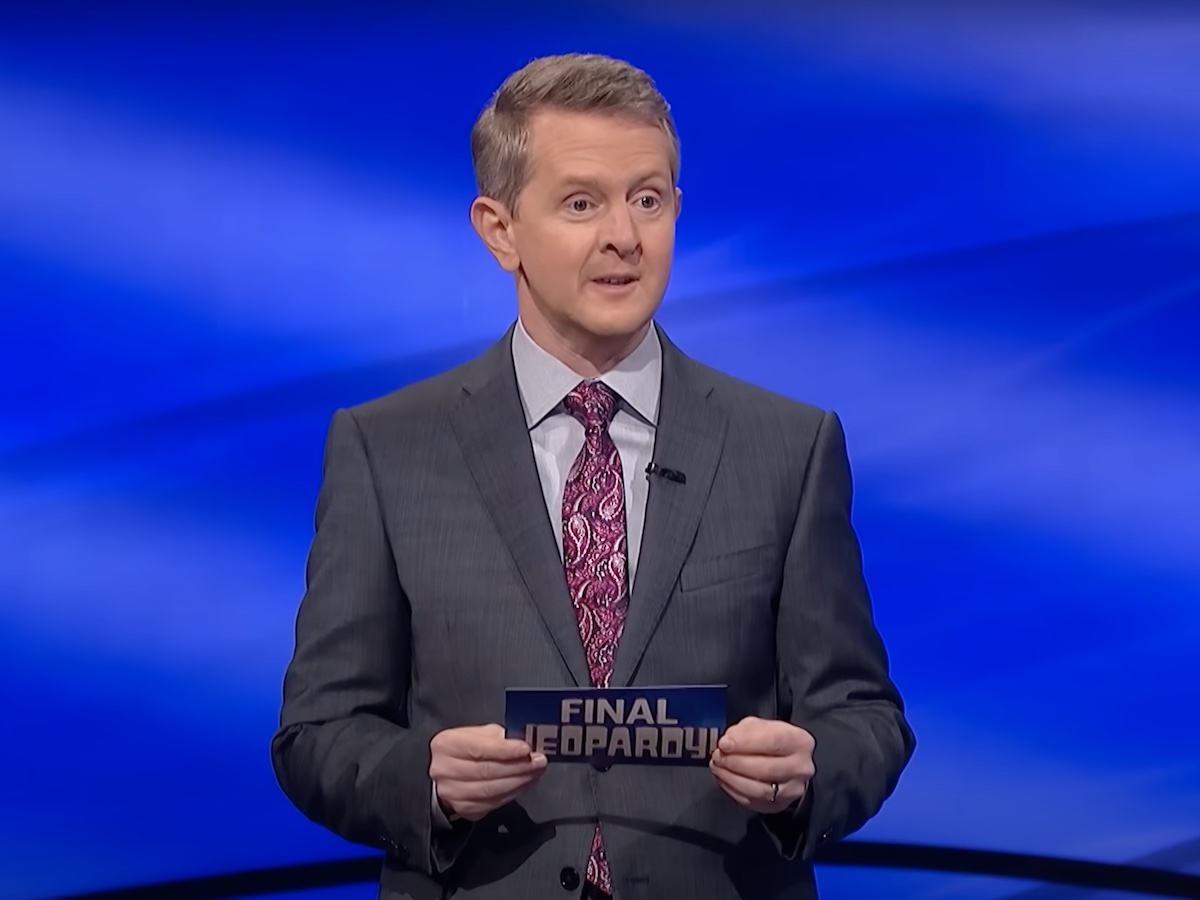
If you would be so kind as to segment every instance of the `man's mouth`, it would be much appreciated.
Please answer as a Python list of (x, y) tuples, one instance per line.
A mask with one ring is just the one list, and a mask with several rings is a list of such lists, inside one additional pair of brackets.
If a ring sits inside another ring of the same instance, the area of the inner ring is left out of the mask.
[(637, 280), (635, 276), (609, 276), (593, 279), (596, 283), (614, 286), (621, 286), (629, 284)]

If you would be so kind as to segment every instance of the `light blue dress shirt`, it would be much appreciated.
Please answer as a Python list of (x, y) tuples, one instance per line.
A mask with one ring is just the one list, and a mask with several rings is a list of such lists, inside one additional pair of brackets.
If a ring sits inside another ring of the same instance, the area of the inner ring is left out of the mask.
[[(585, 379), (535, 343), (519, 320), (512, 337), (512, 353), (516, 376), (544, 498), (561, 558), (562, 552), (562, 500), (568, 472), (584, 444), (584, 426), (567, 412), (562, 402), (566, 395)], [(628, 555), (627, 566), (630, 592), (635, 581), (649, 487), (645, 470), (652, 460), (661, 389), (662, 349), (656, 328), (651, 327), (637, 348), (611, 370), (595, 378), (610, 387), (620, 399), (609, 432), (620, 455), (625, 491), (626, 523)]]

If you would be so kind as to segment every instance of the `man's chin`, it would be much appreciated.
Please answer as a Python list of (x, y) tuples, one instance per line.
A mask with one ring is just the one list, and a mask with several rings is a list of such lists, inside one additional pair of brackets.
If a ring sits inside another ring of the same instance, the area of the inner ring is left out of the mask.
[(590, 309), (576, 320), (576, 325), (597, 339), (614, 340), (644, 333), (659, 305), (648, 306), (644, 303), (605, 309)]

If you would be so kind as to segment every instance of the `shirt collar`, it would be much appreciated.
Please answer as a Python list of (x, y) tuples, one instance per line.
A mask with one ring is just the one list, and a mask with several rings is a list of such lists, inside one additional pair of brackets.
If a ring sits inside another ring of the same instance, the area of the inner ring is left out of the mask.
[[(532, 429), (556, 408), (567, 394), (585, 379), (535, 343), (518, 319), (512, 338), (512, 353), (516, 376), (528, 427)], [(596, 379), (604, 383), (616, 393), (626, 407), (652, 425), (656, 425), (661, 391), (662, 349), (656, 328), (651, 326), (637, 348), (613, 368)]]

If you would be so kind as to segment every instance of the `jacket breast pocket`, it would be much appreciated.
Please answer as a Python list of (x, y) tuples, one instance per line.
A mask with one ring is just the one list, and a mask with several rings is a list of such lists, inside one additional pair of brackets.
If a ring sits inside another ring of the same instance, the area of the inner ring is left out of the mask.
[(689, 560), (683, 566), (680, 575), (680, 589), (686, 593), (703, 588), (747, 578), (761, 577), (767, 574), (774, 563), (776, 551), (775, 545), (768, 544), (716, 556)]

